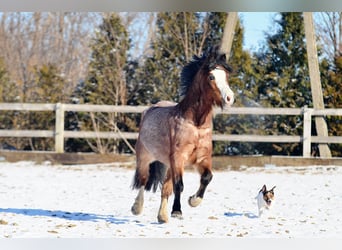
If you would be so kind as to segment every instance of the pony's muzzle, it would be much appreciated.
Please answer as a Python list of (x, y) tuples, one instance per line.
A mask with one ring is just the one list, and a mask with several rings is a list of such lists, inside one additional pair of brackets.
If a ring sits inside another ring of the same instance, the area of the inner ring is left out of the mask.
[(228, 107), (232, 105), (233, 105), (234, 101), (235, 101), (234, 96), (234, 94), (233, 93), (230, 93), (226, 94), (224, 98), (224, 102), (225, 106), (229, 106)]
[(234, 97), (232, 96), (227, 96), (225, 101), (227, 104), (232, 105), (234, 102)]

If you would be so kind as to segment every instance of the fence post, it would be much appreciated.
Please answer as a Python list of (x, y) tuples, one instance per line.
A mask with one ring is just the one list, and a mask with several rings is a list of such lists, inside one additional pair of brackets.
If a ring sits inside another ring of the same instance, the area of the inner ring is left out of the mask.
[[(323, 109), (325, 108), (321, 81), (319, 67), (317, 52), (316, 39), (314, 25), (313, 21), (312, 12), (304, 12), (303, 16), (304, 20), (304, 26), (306, 42), (309, 72), (310, 82), (312, 95), (313, 107), (315, 109)], [(328, 136), (328, 130), (327, 123), (323, 117), (317, 117), (316, 115), (315, 120), (316, 130), (318, 136)], [(324, 157), (331, 158), (331, 152), (328, 143), (319, 143), (318, 145), (320, 157)]]
[(228, 12), (228, 14), (225, 25), (223, 36), (221, 44), (221, 52), (226, 54), (227, 61), (228, 60), (229, 60), (231, 53), (231, 49), (234, 37), (235, 29), (238, 18), (238, 13), (236, 12)]
[(311, 109), (306, 106), (304, 106), (303, 111), (303, 157), (310, 157), (311, 155), (311, 129), (312, 115), (313, 109)]
[(63, 153), (64, 151), (64, 104), (60, 103), (58, 103), (56, 104), (55, 113), (56, 118), (55, 121), (55, 152), (58, 153)]

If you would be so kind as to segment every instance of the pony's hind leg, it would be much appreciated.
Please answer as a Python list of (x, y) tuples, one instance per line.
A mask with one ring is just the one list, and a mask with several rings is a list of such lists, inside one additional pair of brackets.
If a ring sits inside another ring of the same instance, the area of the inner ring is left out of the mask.
[(143, 168), (137, 167), (134, 178), (133, 184), (133, 188), (135, 189), (139, 189), (139, 191), (131, 208), (131, 212), (135, 215), (137, 215), (141, 213), (143, 209), (144, 199), (144, 195), (145, 187), (147, 182), (148, 174), (148, 170), (146, 170)]
[(194, 207), (198, 206), (201, 202), (203, 198), (205, 191), (208, 185), (212, 179), (213, 175), (210, 169), (209, 168), (205, 168), (201, 175), (200, 182), (200, 186), (198, 190), (194, 195), (190, 196), (188, 202), (190, 206)]
[(133, 189), (139, 189), (139, 191), (131, 208), (131, 212), (135, 215), (137, 215), (141, 213), (143, 209), (144, 197), (144, 191), (149, 178), (149, 166), (152, 159), (151, 155), (148, 152), (144, 147), (138, 140), (136, 147), (137, 155), (137, 165), (133, 182), (133, 186), (132, 184)]
[(161, 200), (160, 207), (159, 209), (157, 218), (159, 223), (167, 223), (168, 221), (168, 215), (167, 211), (168, 197), (172, 194), (173, 190), (172, 180), (171, 176), (171, 172), (170, 167), (167, 171), (167, 174), (164, 182), (162, 186), (161, 195)]
[[(162, 163), (158, 161), (153, 161), (155, 162), (150, 163), (147, 178), (142, 178), (142, 181), (137, 181), (136, 179), (135, 183), (140, 183), (136, 186), (138, 187), (140, 186), (138, 194), (133, 205), (131, 209), (132, 213), (136, 215), (141, 213), (144, 201), (144, 190), (148, 191), (153, 190), (151, 191), (156, 192), (157, 188), (158, 188), (159, 184), (162, 184), (165, 176), (166, 166)], [(135, 179), (139, 178), (140, 177), (135, 177)]]
[(134, 203), (131, 208), (131, 212), (135, 215), (137, 215), (141, 213), (143, 208), (144, 198), (144, 191), (145, 187), (143, 186), (141, 186), (138, 193), (137, 197), (135, 199)]

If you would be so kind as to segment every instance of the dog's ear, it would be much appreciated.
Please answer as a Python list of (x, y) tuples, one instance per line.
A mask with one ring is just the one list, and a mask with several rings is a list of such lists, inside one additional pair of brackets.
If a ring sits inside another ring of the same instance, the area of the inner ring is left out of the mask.
[(273, 193), (275, 188), (277, 187), (275, 186), (269, 191)]
[(260, 191), (261, 192), (266, 192), (267, 190), (265, 183)]

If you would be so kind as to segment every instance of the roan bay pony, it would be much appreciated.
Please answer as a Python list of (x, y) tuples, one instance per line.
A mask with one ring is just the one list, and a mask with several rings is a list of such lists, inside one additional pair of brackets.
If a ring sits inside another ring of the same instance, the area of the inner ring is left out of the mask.
[(137, 164), (132, 187), (140, 190), (131, 209), (132, 213), (136, 215), (142, 212), (144, 200), (144, 191), (156, 190), (161, 183), (161, 202), (157, 218), (160, 223), (168, 222), (167, 204), (169, 196), (174, 192), (174, 201), (171, 214), (172, 217), (182, 217), (180, 198), (183, 190), (183, 174), (185, 166), (192, 165), (196, 167), (200, 175), (200, 185), (198, 191), (188, 199), (189, 206), (196, 207), (201, 203), (207, 186), (212, 178), (212, 129), (213, 107), (218, 106), (222, 108), (234, 104), (234, 94), (228, 85), (228, 78), (231, 68), (227, 65), (225, 54), (219, 52), (218, 47), (214, 47), (200, 57), (196, 56), (181, 71), (181, 92), (183, 99), (178, 103), (163, 101), (159, 102), (143, 112), (138, 139), (135, 146)]

